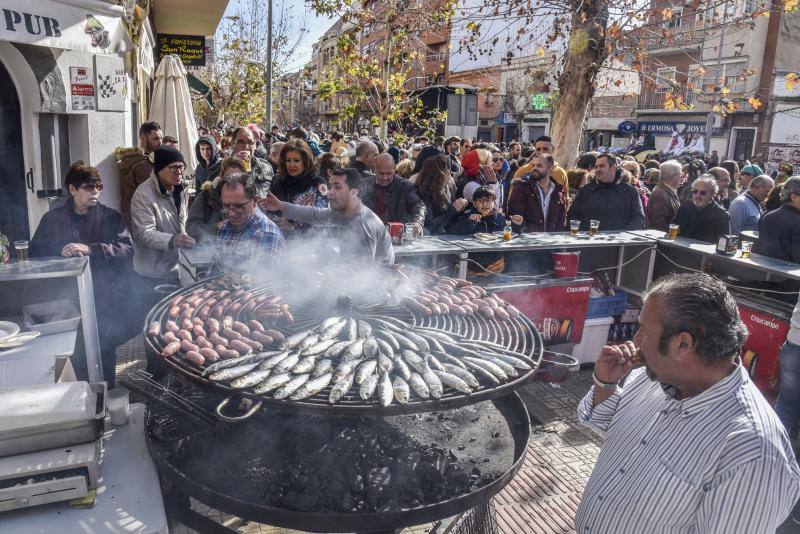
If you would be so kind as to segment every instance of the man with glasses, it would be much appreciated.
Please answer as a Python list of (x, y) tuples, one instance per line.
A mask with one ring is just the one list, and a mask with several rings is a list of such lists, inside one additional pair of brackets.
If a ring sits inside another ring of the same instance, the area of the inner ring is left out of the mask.
[(714, 199), (718, 191), (718, 185), (714, 175), (704, 174), (692, 182), (691, 187), (692, 200), (683, 202), (676, 216), (675, 223), (679, 225), (679, 231), (681, 236), (716, 244), (721, 235), (730, 234), (730, 215)]
[(255, 152), (257, 147), (257, 143), (253, 133), (250, 129), (244, 126), (240, 126), (235, 129), (232, 137), (233, 149), (233, 155), (245, 162), (246, 169), (253, 178), (256, 188), (257, 193), (260, 198), (265, 198), (270, 190), (273, 184), (274, 175), (272, 167), (266, 160), (255, 156)]
[(183, 155), (176, 148), (164, 146), (154, 152), (154, 170), (149, 179), (140, 186), (133, 195), (131, 207), (134, 247), (134, 270), (141, 278), (143, 306), (145, 310), (156, 300), (152, 289), (159, 284), (178, 284), (178, 248), (192, 248), (195, 244), (195, 240), (185, 233), (188, 203), (187, 193), (183, 184), (183, 178), (186, 167)]
[(284, 246), (284, 238), (279, 228), (258, 209), (255, 182), (248, 173), (233, 173), (222, 178), (221, 189), (221, 197), (224, 222), (221, 227), (212, 262), (211, 274), (252, 271), (275, 259), (281, 252)]

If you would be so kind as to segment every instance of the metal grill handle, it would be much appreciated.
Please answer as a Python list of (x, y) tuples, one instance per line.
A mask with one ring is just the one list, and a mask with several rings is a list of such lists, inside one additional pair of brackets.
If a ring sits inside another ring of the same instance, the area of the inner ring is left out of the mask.
[(217, 417), (224, 421), (233, 423), (245, 420), (253, 416), (262, 406), (262, 401), (260, 400), (254, 403), (252, 407), (245, 413), (239, 416), (235, 416), (233, 417), (224, 415), (222, 411), (234, 397), (227, 397), (218, 405), (215, 411)]

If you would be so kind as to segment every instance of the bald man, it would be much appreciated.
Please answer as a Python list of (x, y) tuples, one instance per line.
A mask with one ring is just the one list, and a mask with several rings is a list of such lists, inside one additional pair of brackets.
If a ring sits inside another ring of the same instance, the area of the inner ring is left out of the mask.
[(357, 169), (362, 176), (362, 179), (372, 175), (374, 168), (376, 159), (379, 153), (377, 145), (371, 141), (365, 140), (360, 142), (357, 146), (355, 154), (355, 159), (351, 161), (351, 167)]
[(393, 157), (387, 153), (381, 153), (374, 158), (374, 174), (367, 175), (364, 179), (364, 193), (362, 197), (363, 203), (368, 207), (384, 222), (394, 222), (411, 223), (415, 225), (417, 235), (422, 235), (426, 211), (425, 203), (418, 196), (414, 185), (407, 180), (395, 174), (395, 163)]

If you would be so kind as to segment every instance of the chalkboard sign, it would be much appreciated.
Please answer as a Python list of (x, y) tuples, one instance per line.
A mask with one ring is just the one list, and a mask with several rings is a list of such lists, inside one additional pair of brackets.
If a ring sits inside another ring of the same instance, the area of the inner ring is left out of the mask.
[(166, 34), (157, 34), (157, 46), (159, 54), (159, 58), (172, 54), (179, 56), (185, 66), (205, 66), (206, 62), (205, 51), (205, 36), (197, 36)]

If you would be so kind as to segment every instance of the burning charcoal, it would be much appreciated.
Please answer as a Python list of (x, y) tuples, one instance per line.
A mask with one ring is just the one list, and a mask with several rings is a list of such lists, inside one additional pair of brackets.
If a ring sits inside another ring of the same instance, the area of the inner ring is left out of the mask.
[(309, 494), (294, 491), (286, 494), (281, 500), (282, 505), (289, 509), (309, 512), (318, 509), (317, 504), (318, 500), (316, 496)]
[(399, 504), (392, 498), (381, 505), (377, 511), (380, 512), (392, 512), (399, 511), (401, 508)]
[(350, 494), (346, 493), (336, 499), (335, 508), (338, 511), (342, 513), (357, 512), (357, 503)]
[(362, 475), (358, 471), (356, 467), (352, 465), (346, 465), (345, 470), (346, 468), (347, 479), (348, 485), (351, 491), (355, 493), (362, 493), (365, 489), (364, 479)]
[(371, 493), (378, 492), (382, 492), (391, 481), (391, 477), (389, 468), (385, 467), (370, 469), (367, 478), (368, 491)]

